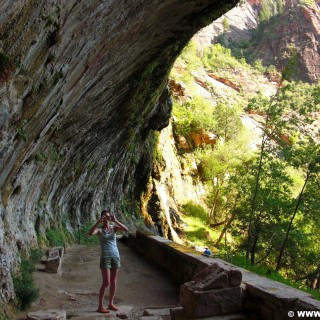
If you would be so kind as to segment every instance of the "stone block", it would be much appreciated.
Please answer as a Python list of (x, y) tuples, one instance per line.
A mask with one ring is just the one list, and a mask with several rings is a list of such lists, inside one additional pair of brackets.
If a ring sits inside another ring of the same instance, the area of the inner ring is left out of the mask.
[(182, 307), (175, 307), (177, 308), (172, 308), (170, 311), (171, 316), (171, 320), (185, 320), (189, 318), (186, 316)]
[(233, 287), (240, 286), (242, 279), (242, 274), (240, 270), (227, 265), (223, 265), (223, 266), (218, 263), (213, 263), (213, 264), (193, 276), (192, 280), (197, 282), (209, 290), (217, 288)]
[(260, 308), (260, 313), (263, 317), (263, 319), (267, 319), (272, 320), (276, 317), (273, 316), (278, 312), (275, 310), (274, 311), (274, 306), (269, 304), (262, 304)]
[(57, 273), (60, 267), (61, 263), (61, 259), (59, 255), (59, 254), (55, 256), (47, 259), (45, 266), (45, 272), (52, 273)]
[(65, 250), (63, 246), (56, 246), (58, 247), (54, 247), (50, 250), (53, 251), (58, 251), (61, 258), (62, 256), (65, 252)]
[(241, 311), (241, 288), (239, 287), (225, 288), (216, 290), (204, 291), (198, 291), (193, 289), (192, 285), (190, 282), (185, 284), (180, 287), (180, 302), (187, 316), (194, 318), (198, 318), (219, 315), (236, 313)]
[(51, 309), (47, 310), (41, 310), (34, 312), (32, 312), (28, 313), (27, 318), (29, 320), (65, 320), (66, 318), (66, 311), (64, 310), (54, 309)]
[(297, 300), (296, 301), (294, 307), (297, 310), (309, 310), (320, 311), (320, 301), (315, 299), (312, 296), (308, 296), (301, 299)]
[(50, 250), (49, 252), (48, 250), (47, 258), (50, 258), (61, 257), (60, 254), (61, 253), (57, 250)]
[(149, 308), (147, 309), (145, 309), (143, 315), (146, 316), (166, 316), (170, 315), (170, 308), (156, 308), (158, 309), (152, 308), (153, 309)]

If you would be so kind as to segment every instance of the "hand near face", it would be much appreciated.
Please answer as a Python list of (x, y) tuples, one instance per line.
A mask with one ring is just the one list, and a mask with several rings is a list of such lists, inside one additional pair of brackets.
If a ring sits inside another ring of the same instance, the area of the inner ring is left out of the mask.
[(110, 214), (110, 220), (114, 222), (115, 221), (115, 217), (114, 214)]
[(98, 223), (103, 223), (105, 219), (105, 216), (104, 215), (100, 217), (98, 221)]

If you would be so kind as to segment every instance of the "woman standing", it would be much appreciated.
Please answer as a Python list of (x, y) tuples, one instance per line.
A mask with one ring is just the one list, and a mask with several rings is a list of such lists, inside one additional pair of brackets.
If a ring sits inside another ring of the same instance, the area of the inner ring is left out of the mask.
[[(107, 309), (114, 310), (118, 310), (113, 301), (114, 299), (116, 288), (116, 284), (118, 269), (121, 266), (120, 261), (120, 257), (116, 241), (116, 231), (128, 231), (128, 228), (117, 220), (114, 215), (110, 214), (107, 210), (102, 210), (100, 219), (93, 225), (88, 234), (90, 236), (98, 234), (101, 246), (100, 268), (102, 276), (103, 281), (99, 293), (99, 304), (97, 312), (103, 313), (107, 313), (110, 311)], [(109, 302), (108, 309), (103, 306), (103, 301), (106, 289), (110, 284), (109, 293)], [(110, 225), (110, 221), (112, 221), (114, 225)], [(102, 227), (98, 226), (102, 223)]]

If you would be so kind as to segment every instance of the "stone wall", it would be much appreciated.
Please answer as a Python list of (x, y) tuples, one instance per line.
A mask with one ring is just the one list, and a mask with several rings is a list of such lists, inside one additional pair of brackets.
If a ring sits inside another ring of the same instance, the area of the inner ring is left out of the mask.
[[(136, 235), (129, 236), (129, 245), (139, 252), (144, 258), (160, 266), (173, 275), (174, 278), (181, 284), (197, 279), (199, 272), (209, 267), (220, 268), (224, 270), (232, 270), (237, 269), (242, 272), (241, 297), (242, 302), (241, 311), (245, 314), (250, 315), (250, 319), (275, 320), (299, 319), (297, 311), (310, 311), (319, 312), (320, 317), (320, 301), (313, 299), (311, 295), (307, 293), (240, 268), (219, 259), (214, 259), (204, 256), (200, 253), (194, 250), (175, 243), (167, 239), (157, 236), (137, 232)], [(290, 314), (292, 317), (287, 316), (289, 312), (294, 312)]]

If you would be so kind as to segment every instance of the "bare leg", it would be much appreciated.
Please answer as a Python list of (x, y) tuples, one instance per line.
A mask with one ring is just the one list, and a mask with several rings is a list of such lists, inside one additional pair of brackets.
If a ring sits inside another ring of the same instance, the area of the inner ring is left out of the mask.
[(108, 311), (108, 310), (104, 308), (103, 303), (105, 292), (106, 288), (109, 286), (110, 280), (110, 269), (99, 269), (101, 270), (102, 278), (103, 281), (99, 292), (99, 304), (98, 311), (100, 312), (107, 313)]
[(118, 310), (118, 308), (112, 303), (114, 303), (114, 299), (116, 288), (116, 284), (117, 278), (118, 268), (111, 268), (110, 271), (110, 281), (109, 298), (109, 309), (112, 310)]

